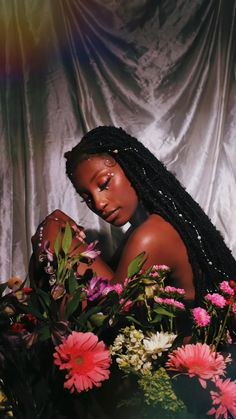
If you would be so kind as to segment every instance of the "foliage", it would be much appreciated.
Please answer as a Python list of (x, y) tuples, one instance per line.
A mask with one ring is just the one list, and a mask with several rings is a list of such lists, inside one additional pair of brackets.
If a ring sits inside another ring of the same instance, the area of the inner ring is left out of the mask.
[[(96, 275), (92, 269), (94, 259), (98, 253), (95, 243), (90, 244), (86, 250), (72, 247), (72, 232), (68, 224), (63, 235), (60, 231), (54, 244), (54, 251), (50, 252), (49, 243), (44, 243), (43, 250), (39, 257), (40, 266), (44, 274), (44, 286), (40, 288), (33, 282), (30, 289), (18, 278), (12, 278), (0, 287), (0, 386), (2, 417), (14, 417), (18, 419), (41, 419), (91, 418), (96, 416), (103, 419), (119, 417), (120, 413), (125, 417), (146, 418), (151, 411), (163, 418), (186, 418), (193, 407), (186, 396), (188, 386), (176, 386), (177, 379), (168, 366), (172, 363), (178, 374), (191, 383), (199, 394), (203, 391), (201, 383), (206, 381), (207, 402), (204, 406), (204, 415), (208, 410), (220, 412), (221, 406), (214, 410), (211, 404), (211, 392), (216, 388), (207, 363), (203, 365), (202, 357), (196, 355), (193, 368), (188, 354), (200, 346), (199, 354), (204, 352), (205, 344), (223, 371), (229, 364), (227, 356), (214, 351), (225, 348), (225, 344), (231, 340), (230, 331), (236, 315), (235, 282), (222, 281), (216, 293), (207, 295), (200, 306), (192, 311), (186, 308), (184, 302), (184, 290), (167, 285), (171, 272), (167, 266), (153, 266), (144, 270), (145, 254), (140, 254), (131, 262), (125, 283), (111, 285), (109, 281)], [(233, 383), (223, 383), (220, 388), (227, 388), (227, 392), (232, 391), (229, 405), (223, 407), (224, 412), (234, 411), (236, 404)], [(181, 346), (186, 335), (183, 323), (192, 318), (191, 340), (185, 347)], [(178, 362), (180, 349), (186, 352), (186, 370)], [(87, 263), (87, 270), (82, 276), (77, 273), (80, 262)], [(201, 367), (200, 384), (196, 371)], [(202, 380), (205, 371), (209, 371), (207, 379)], [(94, 386), (87, 392), (81, 390)], [(85, 349), (90, 340), (91, 348)], [(111, 357), (113, 361), (108, 372)], [(98, 369), (91, 369), (93, 363)], [(70, 394), (68, 388), (75, 392)]]

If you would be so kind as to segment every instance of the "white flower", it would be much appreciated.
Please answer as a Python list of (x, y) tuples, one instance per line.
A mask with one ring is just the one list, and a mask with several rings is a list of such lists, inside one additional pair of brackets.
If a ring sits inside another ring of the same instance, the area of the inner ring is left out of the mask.
[(142, 367), (142, 372), (144, 375), (148, 374), (151, 370), (152, 369), (152, 365), (151, 362), (145, 362)]
[(166, 351), (172, 346), (173, 342), (177, 336), (177, 335), (170, 333), (172, 334), (170, 334), (166, 332), (165, 333), (161, 332), (156, 332), (156, 334), (152, 333), (149, 338), (144, 339), (143, 341), (144, 347), (147, 353), (154, 356), (154, 358), (157, 353), (159, 357), (160, 356), (161, 356), (163, 351)]

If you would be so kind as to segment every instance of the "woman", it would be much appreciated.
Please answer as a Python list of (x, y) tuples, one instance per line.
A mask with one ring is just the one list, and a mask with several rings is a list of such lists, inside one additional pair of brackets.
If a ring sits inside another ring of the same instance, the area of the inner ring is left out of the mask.
[[(109, 223), (119, 227), (130, 221), (132, 229), (123, 247), (115, 272), (99, 258), (95, 261), (93, 267), (98, 274), (104, 275), (114, 281), (123, 281), (127, 274), (127, 268), (131, 260), (138, 254), (144, 251), (146, 255), (145, 267), (155, 264), (165, 264), (171, 268), (171, 280), (175, 286), (184, 288), (186, 292), (186, 299), (197, 302), (207, 290), (213, 290), (221, 280), (236, 277), (236, 263), (230, 251), (225, 244), (222, 237), (200, 207), (183, 188), (175, 177), (136, 139), (132, 137), (122, 129), (109, 126), (101, 126), (90, 131), (82, 138), (81, 142), (70, 151), (65, 154), (67, 175), (77, 191), (91, 210)], [(39, 235), (41, 230), (41, 239), (48, 239), (52, 244), (60, 225), (64, 226), (67, 220), (71, 225), (75, 224), (70, 218), (58, 210), (49, 215), (45, 220), (32, 240), (36, 255), (38, 253)], [(73, 240), (82, 240), (78, 235)]]

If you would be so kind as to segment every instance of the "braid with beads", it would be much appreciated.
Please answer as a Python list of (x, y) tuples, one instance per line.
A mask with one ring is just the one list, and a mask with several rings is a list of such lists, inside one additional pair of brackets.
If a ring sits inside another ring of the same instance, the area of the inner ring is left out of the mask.
[(197, 300), (202, 295), (208, 290), (214, 290), (216, 285), (224, 279), (229, 279), (236, 276), (236, 262), (220, 234), (200, 207), (186, 191), (180, 183), (146, 147), (135, 138), (126, 133), (123, 129), (110, 126), (102, 126), (89, 131), (73, 149), (65, 154), (66, 162), (66, 172), (73, 184), (73, 172), (80, 161), (92, 154), (109, 154), (119, 163), (135, 190), (140, 200), (149, 212), (159, 214), (177, 230), (186, 246), (193, 273)]

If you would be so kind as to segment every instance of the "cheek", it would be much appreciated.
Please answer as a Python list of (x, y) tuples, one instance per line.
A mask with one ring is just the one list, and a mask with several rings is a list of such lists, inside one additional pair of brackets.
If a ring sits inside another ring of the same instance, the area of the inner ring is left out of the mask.
[(128, 179), (126, 178), (120, 178), (122, 179), (118, 179), (116, 186), (117, 191), (116, 193), (119, 198), (124, 204), (126, 207), (132, 209), (130, 210), (136, 209), (136, 208), (138, 204), (138, 198), (135, 190), (131, 185)]

